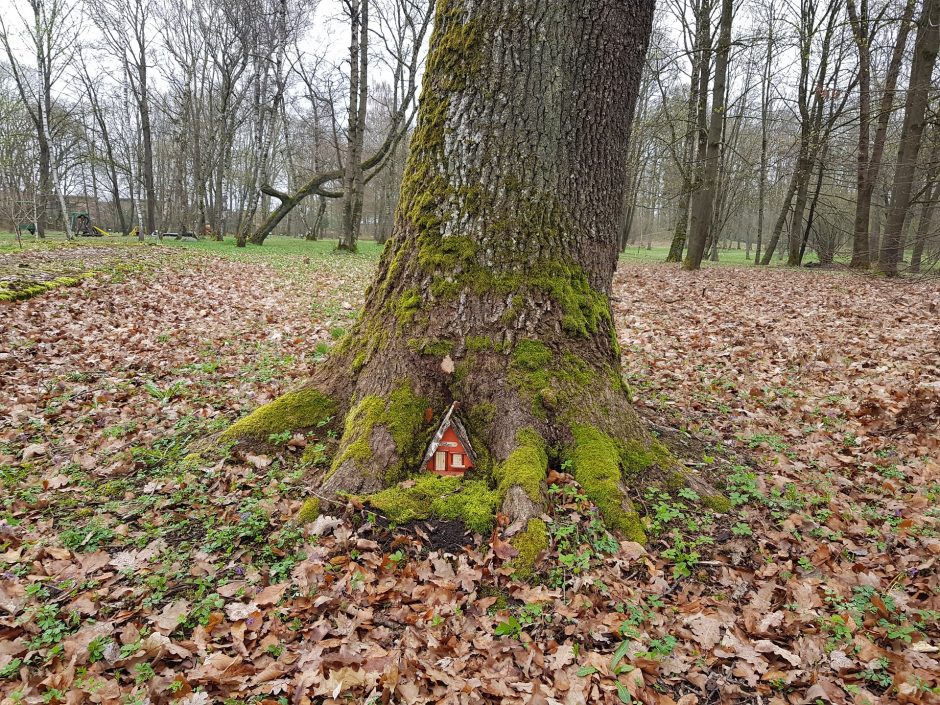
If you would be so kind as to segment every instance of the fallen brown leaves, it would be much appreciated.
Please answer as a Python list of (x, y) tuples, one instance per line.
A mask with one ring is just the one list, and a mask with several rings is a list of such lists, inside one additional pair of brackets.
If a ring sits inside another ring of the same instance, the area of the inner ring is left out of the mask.
[[(541, 584), (513, 580), (510, 551), (499, 538), (455, 555), (426, 550), (422, 531), (395, 537), (354, 507), (303, 528), (293, 523), (305, 482), (285, 460), (321, 438), (284, 439), (283, 453), (206, 462), (189, 445), (302, 378), (329, 326), (308, 317), (299, 289), (264, 267), (201, 257), (181, 268), (171, 257), (166, 266), (113, 283), (94, 279), (2, 311), (0, 465), (5, 496), (0, 515), (0, 702), (98, 703), (541, 703), (855, 703), (933, 702), (938, 684), (938, 589), (937, 343), (940, 325), (926, 304), (940, 299), (937, 287), (900, 288), (851, 277), (715, 268), (692, 276), (667, 267), (625, 267), (618, 276), (616, 310), (627, 372), (645, 413), (690, 430), (705, 453), (689, 466), (720, 465), (738, 505), (727, 522), (718, 522), (689, 578), (674, 578), (673, 533), (656, 531), (650, 545), (607, 543), (569, 476), (555, 471), (554, 535)], [(344, 274), (320, 267), (309, 274), (340, 310), (361, 296)], [(589, 556), (584, 570), (565, 567), (566, 559)], [(666, 500), (639, 496), (651, 512)]]

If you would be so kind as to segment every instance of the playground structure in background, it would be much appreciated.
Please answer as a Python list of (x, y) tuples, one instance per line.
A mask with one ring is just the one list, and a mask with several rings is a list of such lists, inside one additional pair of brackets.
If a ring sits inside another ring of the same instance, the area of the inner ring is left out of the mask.
[[(69, 222), (71, 233), (76, 237), (103, 237), (112, 236), (112, 233), (94, 224), (88, 211), (69, 211)], [(178, 240), (200, 240), (200, 235), (184, 227), (177, 232), (163, 232), (159, 231), (151, 233), (151, 237), (161, 238), (172, 238)], [(36, 222), (14, 222), (14, 230), (18, 237), (20, 233), (27, 232), (32, 236), (36, 236), (37, 232)], [(202, 236), (210, 240), (214, 234), (211, 225), (206, 223), (202, 229)], [(132, 237), (137, 238), (139, 234), (139, 226), (135, 225), (128, 234)]]
[(89, 213), (85, 211), (74, 211), (69, 213), (71, 229), (75, 236), (86, 237), (99, 237), (111, 235), (109, 232), (93, 224), (90, 217)]

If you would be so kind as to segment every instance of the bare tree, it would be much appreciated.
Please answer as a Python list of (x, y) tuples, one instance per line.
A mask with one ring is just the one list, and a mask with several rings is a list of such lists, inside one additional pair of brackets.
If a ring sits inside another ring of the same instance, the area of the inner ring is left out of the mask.
[(879, 270), (887, 276), (896, 276), (902, 252), (902, 234), (906, 223), (922, 134), (926, 123), (926, 114), (932, 75), (940, 45), (940, 0), (924, 0), (922, 11), (919, 21), (905, 105), (904, 120), (900, 137), (891, 198), (891, 204), (886, 223), (878, 265)]
[[(50, 195), (58, 199), (67, 236), (71, 238), (70, 224), (64, 195), (59, 188), (59, 175), (56, 171), (52, 151), (53, 124), (51, 114), (53, 110), (53, 88), (70, 61), (72, 43), (70, 38), (76, 27), (73, 16), (74, 7), (66, 0), (28, 0), (31, 17), (17, 16), (23, 26), (23, 36), (36, 63), (34, 69), (24, 66), (16, 56), (5, 18), (0, 13), (0, 39), (8, 60), (8, 68), (34, 127), (39, 149), (39, 195), (36, 222), (37, 231), (40, 237), (44, 237), (47, 220), (47, 209)], [(37, 77), (32, 81), (30, 75), (34, 70)]]
[[(408, 55), (403, 57), (406, 90), (401, 95), (400, 107), (391, 119), (389, 128), (379, 148), (369, 157), (358, 163), (363, 174), (362, 183), (367, 184), (380, 173), (397, 146), (405, 137), (414, 115), (413, 104), (416, 92), (421, 53), (425, 36), (430, 26), (433, 9), (430, 5), (415, 2), (408, 5), (420, 10), (420, 14), (407, 20), (413, 24), (413, 38), (410, 42)], [(342, 198), (344, 194), (342, 183), (348, 172), (344, 166), (329, 170), (313, 174), (295, 191), (287, 193), (267, 184), (261, 187), (262, 192), (277, 199), (281, 202), (267, 217), (251, 237), (252, 244), (262, 244), (266, 238), (288, 213), (311, 194), (327, 198)]]
[(150, 69), (150, 47), (155, 11), (154, 0), (96, 0), (86, 3), (87, 11), (104, 38), (109, 52), (125, 72), (137, 113), (135, 121), (139, 125), (141, 148), (139, 176), (145, 196), (146, 212), (145, 227), (146, 233), (154, 233), (158, 230), (157, 215), (157, 198), (154, 179), (154, 161), (153, 138), (151, 122)]
[(733, 0), (722, 0), (712, 97), (711, 114), (708, 128), (703, 177), (701, 187), (695, 191), (692, 201), (688, 250), (683, 263), (683, 268), (695, 270), (700, 268), (713, 221), (722, 137), (725, 125), (726, 111), (726, 89), (731, 43), (731, 33), (733, 17)]
[[(860, 0), (859, 5), (853, 0), (847, 0), (847, 8), (859, 57), (859, 116), (857, 166), (857, 192), (851, 266), (855, 268), (867, 268), (872, 260), (869, 246), (872, 197), (880, 170), (888, 124), (892, 110), (897, 82), (901, 68), (916, 0), (907, 0), (899, 23), (891, 58), (884, 81), (884, 87), (880, 104), (874, 145), (870, 145), (871, 123), (871, 102), (872, 98), (871, 77), (872, 64), (871, 47), (877, 34), (878, 18), (871, 18), (868, 0)], [(883, 12), (889, 8), (886, 4)]]

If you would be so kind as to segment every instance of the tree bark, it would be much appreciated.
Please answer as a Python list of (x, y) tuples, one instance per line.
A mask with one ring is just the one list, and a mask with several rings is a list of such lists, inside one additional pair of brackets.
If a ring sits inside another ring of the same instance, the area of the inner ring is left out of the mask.
[(609, 300), (618, 254), (618, 231), (626, 182), (627, 141), (652, 20), (653, 0), (590, 0), (576, 5), (562, 0), (439, 0), (416, 128), (402, 186), (397, 221), (355, 329), (315, 374), (310, 387), (332, 400), (345, 425), (331, 468), (320, 483), (320, 495), (374, 492), (416, 470), (434, 427), (424, 419), (428, 407), (439, 415), (457, 400), (482, 464), (488, 468), (513, 532), (530, 532), (545, 503), (546, 450), (557, 447), (613, 528), (640, 537), (643, 531), (626, 495), (618, 449), (651, 445), (621, 382), (619, 354)]
[(932, 74), (940, 44), (940, 0), (925, 0), (922, 15), (919, 21), (914, 54), (907, 94), (890, 207), (884, 233), (878, 265), (880, 271), (887, 276), (896, 276), (901, 255), (902, 235), (910, 202), (911, 193), (921, 140), (926, 122), (926, 113)]
[(768, 134), (769, 116), (772, 100), (771, 73), (774, 51), (774, 18), (772, 2), (769, 6), (767, 45), (762, 73), (761, 96), (761, 139), (758, 192), (757, 236), (754, 257), (754, 265), (760, 264), (766, 206), (767, 179), (768, 165)]
[(940, 183), (936, 183), (927, 193), (927, 200), (923, 207), (913, 247), (909, 271), (914, 274), (919, 273), (922, 265), (924, 249), (927, 241), (933, 231), (933, 225), (935, 221), (938, 202), (940, 198)]
[(141, 173), (146, 202), (146, 227), (149, 235), (157, 231), (156, 214), (156, 194), (154, 174), (153, 142), (150, 115), (148, 79), (146, 57), (143, 47), (145, 40), (141, 38), (141, 51), (140, 60), (137, 67), (137, 98), (139, 107), (143, 154)]

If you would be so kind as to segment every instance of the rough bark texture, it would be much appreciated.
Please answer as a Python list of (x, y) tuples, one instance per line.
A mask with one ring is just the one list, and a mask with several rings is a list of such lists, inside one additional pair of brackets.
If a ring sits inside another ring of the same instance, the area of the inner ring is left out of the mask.
[[(646, 434), (631, 406), (620, 372), (619, 354), (609, 300), (618, 251), (618, 227), (626, 182), (627, 140), (653, 14), (653, 0), (593, 0), (575, 5), (563, 0), (439, 0), (416, 130), (404, 177), (396, 225), (356, 328), (317, 372), (310, 388), (334, 401), (337, 419), (345, 416), (344, 431), (319, 493), (373, 493), (414, 471), (435, 427), (425, 410), (439, 414), (458, 400), (484, 475), (519, 536), (531, 547), (544, 539), (544, 525), (539, 520), (549, 455), (561, 455), (614, 529), (640, 539), (643, 532), (623, 486), (654, 465), (670, 467), (662, 448)], [(239, 432), (250, 432), (251, 416)]]

